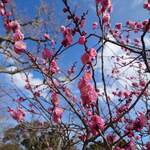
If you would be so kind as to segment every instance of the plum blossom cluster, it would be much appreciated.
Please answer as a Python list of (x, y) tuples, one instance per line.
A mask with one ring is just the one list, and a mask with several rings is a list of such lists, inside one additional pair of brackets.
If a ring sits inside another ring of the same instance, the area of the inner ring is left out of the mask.
[[(16, 20), (12, 21), (8, 18), (12, 15), (11, 14), (10, 12), (6, 10), (6, 5), (11, 1), (9, 0), (2, 0), (0, 3), (0, 14), (3, 18), (4, 25), (7, 31), (10, 32), (12, 31), (13, 33), (14, 49), (17, 54), (19, 54), (23, 52), (26, 48), (26, 46), (24, 42), (23, 43), (24, 36), (22, 32), (21, 33), (21, 28), (19, 23)], [(25, 112), (20, 108), (18, 108), (15, 110), (11, 108), (9, 108), (8, 111), (12, 117), (13, 118), (17, 121), (23, 121), (23, 120), (25, 116)], [(20, 98), (19, 101), (21, 100)]]
[(88, 124), (89, 127), (93, 135), (97, 135), (100, 134), (101, 130), (102, 132), (105, 127), (105, 122), (104, 121), (100, 116), (96, 115), (92, 115), (91, 118), (91, 119)]
[(90, 107), (91, 105), (95, 105), (98, 98), (98, 95), (93, 86), (91, 82), (90, 81), (90, 76), (89, 74), (91, 73), (87, 72), (89, 73), (85, 73), (85, 74), (80, 80), (78, 84), (78, 87), (80, 91), (81, 96), (82, 104), (84, 107)]
[(95, 56), (96, 58), (97, 53), (95, 49), (93, 48), (92, 48), (87, 52), (86, 52), (81, 56), (81, 60), (84, 65), (89, 64), (93, 63), (92, 62), (93, 59), (94, 61)]
[(148, 10), (149, 12), (150, 10), (150, 0), (146, 0), (148, 1), (144, 3), (144, 9)]
[(62, 44), (65, 48), (66, 47), (72, 44), (73, 40), (73, 36), (72, 38), (73, 34), (72, 30), (68, 27), (66, 28), (65, 26), (61, 26), (60, 30), (61, 30), (62, 33), (64, 38), (62, 42)]
[(147, 120), (147, 119), (143, 113), (139, 113), (139, 116), (134, 120), (127, 120), (129, 119), (126, 120), (127, 124), (125, 128), (125, 133), (128, 133), (129, 138), (130, 137), (134, 137), (134, 131), (139, 132), (146, 126)]
[(13, 33), (14, 48), (14, 49), (17, 54), (21, 54), (22, 52), (26, 50), (26, 45), (23, 41), (24, 37), (23, 33), (21, 31), (21, 27), (19, 23), (15, 20), (14, 21), (10, 21), (4, 25), (6, 26), (8, 31), (12, 31)]
[[(124, 45), (125, 44), (132, 44), (136, 47), (139, 47), (141, 45), (140, 40), (140, 39), (135, 37), (135, 38), (132, 39), (130, 35), (133, 33), (130, 33), (134, 31), (135, 34), (139, 33), (144, 30), (149, 26), (147, 26), (149, 22), (149, 20), (147, 19), (141, 22), (128, 20), (126, 21), (126, 25), (127, 29), (124, 31), (126, 31), (125, 33), (127, 34), (123, 34), (121, 31), (122, 27), (122, 24), (120, 23), (116, 23), (115, 28), (116, 29), (111, 29), (110, 32), (116, 40), (120, 41), (120, 43)], [(128, 50), (124, 48), (125, 51), (128, 52)], [(147, 31), (149, 32), (150, 31), (150, 27)]]
[(60, 123), (61, 121), (62, 115), (64, 111), (63, 109), (59, 107), (55, 107), (53, 113), (53, 121), (56, 123)]
[(53, 57), (54, 53), (47, 48), (44, 48), (43, 52), (42, 53), (42, 57), (44, 60), (43, 59), (44, 64), (43, 62), (45, 72), (44, 70), (45, 73), (50, 73), (54, 74), (58, 72), (59, 70), (59, 69), (58, 65), (56, 61)]
[(61, 118), (64, 110), (61, 108), (59, 106), (60, 101), (59, 96), (56, 92), (52, 92), (51, 96), (51, 100), (53, 107), (52, 109), (53, 113), (53, 121), (56, 123), (60, 123), (61, 122)]
[(112, 10), (112, 7), (111, 0), (96, 0), (97, 5), (98, 3), (99, 9), (98, 11), (99, 15), (102, 15), (102, 21), (103, 25), (108, 25), (110, 21), (110, 14)]
[(104, 130), (105, 126), (105, 122), (104, 119), (100, 116), (96, 114), (93, 115), (92, 112), (88, 112), (88, 116), (89, 114), (87, 121), (85, 118), (84, 120), (86, 124), (88, 127), (88, 134), (86, 135), (84, 134), (78, 137), (83, 141), (88, 140), (86, 139), (90, 138), (90, 136), (96, 136), (100, 134), (102, 134), (100, 133)]
[(9, 108), (8, 107), (8, 112), (9, 112), (12, 118), (19, 122), (24, 120), (25, 114), (24, 110), (23, 110), (20, 108), (15, 109)]
[(23, 41), (24, 37), (24, 35), (21, 31), (21, 27), (19, 23), (17, 23), (19, 22), (15, 20), (11, 20), (10, 21), (9, 16), (11, 16), (11, 13), (7, 11), (5, 5), (11, 1), (9, 0), (2, 0), (2, 2), (0, 2), (0, 13), (3, 17), (4, 25), (7, 31), (10, 32), (12, 31), (13, 33), (14, 49), (17, 54), (19, 54), (26, 50), (26, 45)]

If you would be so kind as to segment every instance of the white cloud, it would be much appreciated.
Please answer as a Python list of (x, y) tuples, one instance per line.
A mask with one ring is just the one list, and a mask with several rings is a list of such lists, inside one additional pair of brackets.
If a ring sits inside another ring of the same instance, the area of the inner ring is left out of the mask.
[[(4, 82), (7, 82), (9, 84), (15, 84), (18, 89), (22, 90), (28, 95), (32, 94), (27, 90), (25, 89), (26, 81), (25, 82), (26, 78), (26, 77), (24, 73), (18, 73), (14, 75), (7, 75), (5, 76), (7, 81)], [(42, 89), (46, 88), (46, 85), (43, 84), (43, 82), (42, 78), (38, 78), (33, 75), (33, 73), (28, 73), (28, 79), (31, 86), (39, 85), (41, 86), (36, 89), (37, 90), (42, 90), (42, 93), (41, 91), (41, 96), (45, 97), (47, 93), (46, 90), (44, 90)], [(15, 69), (14, 66), (13, 69)], [(12, 86), (14, 85), (9, 85)]]
[[(103, 53), (104, 59), (105, 72), (107, 69), (107, 71), (112, 69), (113, 62), (111, 58), (113, 57), (111, 56), (117, 56), (122, 53), (120, 46), (118, 46), (115, 44), (108, 42), (105, 44), (104, 51), (104, 55)], [(101, 69), (101, 50), (98, 54), (98, 60), (97, 67)], [(109, 36), (109, 39), (113, 41), (115, 41), (113, 37), (111, 36)]]
[[(18, 73), (16, 74), (11, 76), (7, 75), (10, 76), (8, 78), (12, 80), (16, 85), (18, 88), (24, 88), (24, 87), (26, 84), (25, 79), (26, 81), (26, 77), (24, 73)], [(31, 85), (37, 85), (42, 84), (42, 80), (33, 76), (33, 73), (28, 73), (28, 78), (30, 82)], [(13, 67), (10, 68), (15, 69), (15, 67), (11, 68)]]
[(146, 36), (144, 39), (146, 47), (146, 48), (150, 49), (150, 36)]
[[(125, 88), (127, 84), (128, 86), (129, 84), (129, 88), (131, 84), (131, 80), (127, 79), (126, 77), (134, 76), (138, 78), (138, 73), (139, 65), (138, 63), (134, 63), (134, 66), (127, 65), (127, 66), (122, 67), (116, 64), (116, 58), (114, 59), (111, 58), (114, 56), (124, 56), (121, 58), (119, 58), (121, 63), (126, 64), (127, 64), (131, 61), (132, 61), (134, 57), (136, 57), (134, 53), (132, 56), (132, 54), (128, 56), (121, 48), (121, 47), (118, 46), (109, 42), (105, 44), (104, 51), (104, 71), (106, 82), (109, 83), (107, 86), (113, 86), (113, 90), (115, 85), (115, 89), (117, 84), (118, 87)], [(101, 50), (98, 55), (98, 59), (97, 68), (101, 75)], [(114, 75), (115, 79), (111, 78), (112, 72), (112, 68), (115, 68), (116, 65), (117, 69), (119, 66), (119, 73), (118, 73)], [(145, 40), (146, 45), (148, 46), (150, 45), (150, 41), (148, 37), (146, 37)], [(148, 75), (144, 73), (144, 69), (143, 71), (143, 78), (148, 78)], [(113, 37), (109, 37), (110, 40), (115, 41)], [(143, 61), (143, 68), (145, 68), (144, 62)]]

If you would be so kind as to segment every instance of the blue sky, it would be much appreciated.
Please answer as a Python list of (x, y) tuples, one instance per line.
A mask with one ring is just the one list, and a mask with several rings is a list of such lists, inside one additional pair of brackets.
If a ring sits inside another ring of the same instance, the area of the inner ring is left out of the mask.
[[(143, 1), (141, 0), (112, 0), (113, 6), (113, 11), (111, 15), (112, 16), (111, 21), (113, 27), (116, 22), (123, 22), (125, 25), (126, 20), (130, 20), (136, 21), (134, 20), (140, 21), (149, 17), (149, 16), (148, 12), (143, 9)], [(86, 30), (89, 32), (93, 32), (92, 29), (92, 24), (95, 20), (96, 21), (94, 5), (94, 0), (70, 0), (72, 4), (72, 8), (73, 10), (76, 5), (77, 7), (77, 13), (80, 14), (80, 12), (85, 12), (88, 8), (89, 12), (88, 17), (86, 25)], [(69, 66), (75, 61), (78, 61), (78, 67), (80, 67), (80, 57), (81, 55), (84, 51), (81, 46), (76, 46), (69, 50), (69, 53), (67, 52), (60, 57), (61, 60), (59, 64), (65, 69)], [(23, 11), (25, 15), (29, 18), (33, 18), (35, 14), (36, 10), (40, 3), (40, 0), (13, 0), (16, 4), (18, 11), (21, 12)], [(61, 1), (62, 0), (56, 0), (55, 2), (52, 0), (47, 0), (47, 1), (51, 6), (51, 2), (55, 4), (55, 8), (56, 18), (58, 25), (65, 25), (64, 16), (62, 13), (63, 5)], [(32, 73), (31, 78), (35, 83), (40, 82), (40, 78), (39, 78), (38, 74), (33, 74)], [(22, 82), (20, 76), (17, 76), (16, 78), (18, 82), (17, 81), (17, 86), (20, 86), (20, 88), (23, 88), (24, 82)], [(71, 88), (74, 92), (77, 86)], [(92, 42), (91, 44), (90, 42), (90, 46), (93, 46)], [(2, 81), (2, 76), (0, 74), (1, 78), (0, 78)], [(8, 75), (5, 79), (7, 80)], [(28, 45), (30, 48), (30, 43)]]

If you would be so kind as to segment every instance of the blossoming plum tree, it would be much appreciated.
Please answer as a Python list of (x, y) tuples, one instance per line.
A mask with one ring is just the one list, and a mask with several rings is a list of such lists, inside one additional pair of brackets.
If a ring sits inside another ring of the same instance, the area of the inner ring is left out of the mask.
[[(26, 37), (26, 33), (22, 33), (22, 25), (16, 20), (11, 20), (11, 13), (7, 7), (11, 1), (9, 0), (1, 0), (0, 5), (0, 10), (5, 30), (11, 36), (7, 37), (1, 37), (1, 41), (10, 45), (6, 50), (11, 56), (16, 55), (21, 64), (16, 70), (3, 72), (13, 74), (23, 72), (25, 75), (25, 85), (24, 89), (29, 93), (25, 95), (22, 93), (14, 100), (17, 105), (16, 109), (9, 107), (10, 115), (17, 121), (23, 124), (26, 118), (31, 114), (41, 118), (41, 122), (45, 121), (49, 122), (49, 127), (55, 126), (65, 133), (74, 143), (82, 147), (81, 149), (85, 150), (89, 144), (94, 143), (101, 145), (103, 144), (103, 149), (126, 150), (132, 150), (141, 149), (146, 150), (150, 149), (150, 141), (149, 137), (150, 131), (150, 92), (149, 88), (150, 80), (150, 59), (149, 61), (150, 47), (146, 46), (145, 38), (150, 32), (150, 19), (139, 21), (126, 20), (126, 25), (117, 21), (114, 27), (111, 23), (112, 4), (111, 0), (95, 0), (95, 14), (97, 18), (91, 26), (90, 32), (85, 29), (86, 23), (88, 19), (88, 11), (79, 16), (72, 10), (71, 5), (67, 0), (62, 0), (64, 5), (63, 12), (66, 16), (68, 23), (60, 26), (60, 30), (61, 38), (55, 40), (47, 33), (42, 33), (41, 37)], [(74, 63), (66, 71), (61, 68), (60, 62), (63, 61), (60, 56), (74, 48), (76, 46), (81, 47), (82, 49), (79, 62), (80, 68)], [(105, 53), (108, 44), (112, 44), (119, 48), (115, 55), (112, 55), (109, 63), (106, 63)], [(34, 71), (41, 75), (42, 83), (33, 85), (28, 76), (28, 70)], [(40, 48), (38, 54), (31, 50), (27, 45), (27, 39), (33, 44), (37, 44)], [(150, 1), (149, 0), (144, 3), (144, 10), (150, 12)], [(22, 60), (27, 60), (28, 64), (22, 64)], [(88, 43), (94, 40), (93, 45)], [(46, 129), (43, 124), (40, 128)], [(71, 85), (77, 88), (74, 92), (74, 89)], [(3, 51), (3, 44), (1, 48)]]

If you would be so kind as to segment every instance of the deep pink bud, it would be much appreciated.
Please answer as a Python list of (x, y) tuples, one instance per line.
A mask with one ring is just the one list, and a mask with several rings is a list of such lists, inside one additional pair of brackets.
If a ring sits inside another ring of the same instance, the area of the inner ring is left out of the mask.
[(91, 63), (92, 58), (88, 53), (84, 53), (81, 58), (82, 63), (84, 64)]
[(122, 26), (122, 24), (121, 23), (117, 23), (115, 26), (116, 29), (121, 30)]
[(11, 1), (9, 0), (2, 0), (3, 3), (9, 3)]
[(79, 39), (78, 43), (82, 45), (85, 44), (86, 40), (85, 36), (81, 36)]
[(45, 39), (47, 40), (51, 39), (50, 38), (49, 34), (45, 33), (44, 36)]

